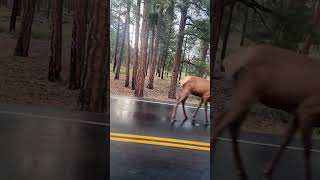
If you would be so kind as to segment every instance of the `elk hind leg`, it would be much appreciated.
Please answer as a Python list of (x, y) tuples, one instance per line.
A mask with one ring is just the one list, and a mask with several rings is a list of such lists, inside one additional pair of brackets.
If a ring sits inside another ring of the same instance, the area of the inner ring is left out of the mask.
[(203, 102), (203, 98), (202, 97), (198, 107), (192, 117), (192, 120), (195, 121), (195, 118), (198, 112), (198, 111), (201, 107)]
[[(184, 104), (189, 95), (189, 93), (185, 91), (183, 91), (178, 99), (173, 111), (172, 116), (172, 120), (176, 120), (176, 113), (178, 105), (182, 102), (184, 103), (182, 104)], [(183, 109), (184, 111), (184, 107), (183, 105)], [(185, 115), (184, 113), (185, 117), (186, 117), (186, 113)], [(185, 111), (183, 112), (185, 113)]]
[(270, 179), (272, 178), (272, 174), (282, 155), (284, 151), (286, 146), (291, 142), (293, 136), (297, 130), (297, 119), (294, 119), (292, 123), (288, 128), (285, 134), (284, 142), (281, 145), (279, 150), (272, 160), (266, 167), (264, 171), (264, 175), (266, 179)]

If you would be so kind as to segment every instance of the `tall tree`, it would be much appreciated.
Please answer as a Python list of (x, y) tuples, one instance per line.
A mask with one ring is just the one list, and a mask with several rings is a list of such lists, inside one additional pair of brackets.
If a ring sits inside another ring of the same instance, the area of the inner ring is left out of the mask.
[(126, 74), (125, 87), (129, 87), (130, 69), (130, 47), (131, 49), (130, 44), (130, 30), (129, 32), (130, 28), (129, 29), (130, 25), (130, 14), (131, 2), (132, 1), (128, 0), (127, 13), (128, 11), (127, 16), (128, 21), (127, 24), (128, 22), (127, 29), (126, 38), (127, 42), (126, 53)]
[[(213, 78), (215, 74), (215, 68), (217, 53), (219, 42), (220, 33), (223, 10), (223, 0), (213, 0), (210, 4), (211, 8), (213, 13), (210, 14), (210, 26), (213, 27), (210, 32), (210, 37), (212, 40), (211, 39), (210, 50), (210, 77)], [(213, 86), (212, 82), (211, 84), (211, 88)]]
[(144, 88), (145, 78), (145, 67), (147, 56), (148, 39), (146, 35), (148, 32), (148, 26), (149, 6), (149, 0), (144, 0), (143, 20), (142, 24), (141, 33), (141, 45), (140, 43), (141, 50), (139, 54), (140, 54), (140, 57), (137, 63), (138, 64), (137, 66), (135, 92), (135, 96), (139, 97), (143, 97)]
[(52, 0), (53, 4), (52, 22), (51, 53), (49, 65), (49, 69), (48, 78), (49, 81), (53, 82), (61, 80), (61, 71), (62, 51), (62, 18), (63, 0)]
[(87, 42), (88, 43), (86, 53), (87, 64), (85, 68), (84, 77), (84, 81), (83, 86), (80, 93), (80, 110), (84, 111), (97, 112), (104, 112), (108, 106), (109, 102), (108, 94), (109, 80), (109, 61), (110, 57), (109, 44), (109, 35), (110, 19), (109, 8), (110, 4), (109, 1), (94, 0), (93, 4), (92, 17), (90, 24), (88, 37)]
[(179, 72), (179, 82), (181, 80), (182, 70), (183, 72), (183, 67), (185, 59), (187, 46), (188, 38), (188, 36), (186, 36), (185, 41), (183, 52), (183, 56), (181, 57), (183, 57), (181, 62), (181, 66)]
[(16, 18), (20, 13), (19, 14), (20, 9), (19, 7), (21, 3), (20, 4), (20, 0), (13, 0), (13, 3), (11, 16), (10, 23), (9, 32), (15, 31), (16, 25)]
[(228, 40), (231, 28), (231, 24), (233, 15), (233, 12), (235, 4), (234, 2), (230, 7), (229, 15), (228, 19), (224, 32), (223, 42), (222, 46), (221, 55), (220, 70), (223, 70), (222, 62), (225, 57), (226, 53)]
[(35, 7), (36, 0), (31, 0), (25, 3), (25, 9), (23, 15), (20, 31), (18, 38), (17, 43), (14, 54), (17, 56), (28, 56), (29, 47), (30, 43), (30, 39), (33, 21), (33, 19)]
[(136, 18), (135, 35), (135, 39), (134, 56), (133, 68), (132, 79), (132, 90), (136, 89), (135, 88), (135, 79), (137, 67), (137, 64), (139, 56), (139, 46), (138, 48), (139, 41), (139, 37), (140, 21), (140, 12), (141, 0), (137, 0), (137, 8), (135, 14), (136, 12)]
[(186, 0), (183, 0), (183, 3), (181, 9), (181, 16), (180, 21), (178, 35), (177, 33), (176, 46), (174, 62), (172, 70), (172, 77), (169, 91), (168, 96), (169, 98), (174, 99), (176, 98), (176, 89), (179, 71), (180, 69), (181, 57), (181, 53), (182, 49), (186, 23), (187, 18), (187, 14), (189, 6), (189, 5)]
[(129, 0), (127, 2), (127, 9), (125, 23), (125, 27), (123, 29), (122, 39), (121, 42), (120, 53), (117, 59), (116, 70), (114, 79), (119, 79), (121, 66), (124, 52), (124, 48), (126, 36), (126, 32), (128, 31), (129, 26), (129, 22), (130, 10), (131, 6)]
[[(313, 25), (317, 26), (319, 24), (320, 14), (320, 9), (319, 0), (317, 0), (314, 9), (313, 21)], [(302, 54), (304, 55), (308, 55), (309, 53), (309, 52), (311, 45), (311, 40), (312, 38), (310, 34), (307, 34), (305, 38), (305, 40), (302, 50)]]
[(160, 33), (161, 27), (160, 29), (162, 13), (163, 9), (163, 5), (161, 2), (158, 12), (157, 21), (156, 26), (153, 49), (152, 54), (152, 58), (151, 67), (149, 73), (149, 79), (148, 83), (147, 88), (152, 89), (153, 89), (154, 78), (157, 61), (158, 46), (159, 46)]
[(74, 16), (74, 21), (72, 37), (73, 37), (72, 42), (71, 49), (70, 70), (69, 85), (69, 89), (80, 89), (81, 73), (83, 66), (85, 54), (86, 33), (87, 31), (87, 0), (77, 0), (75, 3), (76, 6)]
[(114, 62), (113, 67), (113, 71), (115, 71), (117, 62), (118, 48), (119, 44), (118, 46), (119, 38), (120, 29), (121, 13), (121, 5), (120, 3), (120, 8), (118, 18), (117, 31), (116, 42), (115, 47)]
[(152, 25), (149, 27), (151, 30), (151, 36), (149, 44), (150, 44), (148, 54), (146, 65), (145, 72), (146, 77), (148, 73), (147, 74), (148, 70), (151, 57), (152, 59), (153, 50), (154, 42), (155, 28), (153, 24), (151, 23), (150, 22), (148, 23)]
[(240, 46), (244, 46), (245, 40), (246, 35), (247, 31), (248, 18), (249, 10), (246, 6), (245, 8), (244, 15), (244, 21), (242, 27), (241, 37)]

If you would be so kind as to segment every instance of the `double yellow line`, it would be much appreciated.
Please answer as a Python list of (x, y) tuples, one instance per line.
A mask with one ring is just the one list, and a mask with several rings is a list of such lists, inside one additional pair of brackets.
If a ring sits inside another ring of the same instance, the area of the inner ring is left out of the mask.
[(158, 137), (150, 136), (146, 136), (130, 134), (114, 133), (110, 133), (110, 140), (114, 141), (125, 142), (142, 144), (155, 145), (161, 146), (172, 147), (180, 148), (197, 150), (204, 151), (210, 151), (210, 144), (208, 143), (194, 141), (175, 139)]

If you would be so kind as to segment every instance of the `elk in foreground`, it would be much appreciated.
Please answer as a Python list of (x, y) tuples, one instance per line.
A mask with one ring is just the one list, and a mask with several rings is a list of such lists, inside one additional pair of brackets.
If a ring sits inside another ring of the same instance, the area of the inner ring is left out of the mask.
[(177, 102), (174, 108), (172, 115), (172, 120), (175, 121), (177, 107), (181, 102), (182, 104), (183, 112), (185, 117), (184, 121), (188, 119), (188, 118), (185, 111), (185, 103), (190, 94), (197, 96), (201, 98), (200, 104), (199, 105), (192, 117), (193, 122), (194, 121), (200, 107), (204, 104), (205, 116), (206, 125), (208, 125), (207, 109), (207, 105), (210, 100), (210, 81), (200, 77), (194, 76), (188, 76), (186, 77), (180, 81), (180, 85), (182, 86), (182, 91), (178, 97)]
[[(226, 112), (218, 116), (214, 121), (211, 142), (213, 149), (216, 145), (217, 138), (225, 128), (229, 128), (232, 139), (234, 158), (235, 156), (235, 163), (238, 174), (241, 179), (248, 179), (240, 156), (237, 140), (239, 133), (239, 128), (251, 106), (256, 102), (260, 102), (269, 107), (280, 109), (292, 114), (294, 118), (285, 135), (285, 139), (278, 152), (266, 167), (264, 173), (265, 179), (271, 179), (272, 173), (282, 154), (285, 148), (290, 142), (296, 131), (300, 129), (304, 150), (304, 167), (306, 180), (311, 180), (310, 150), (311, 144), (312, 128), (320, 126), (320, 64), (307, 57), (298, 54), (292, 51), (269, 46), (255, 46), (244, 48), (227, 57), (224, 62), (225, 74), (234, 81), (235, 87), (230, 105)], [(214, 156), (212, 153), (212, 161)]]

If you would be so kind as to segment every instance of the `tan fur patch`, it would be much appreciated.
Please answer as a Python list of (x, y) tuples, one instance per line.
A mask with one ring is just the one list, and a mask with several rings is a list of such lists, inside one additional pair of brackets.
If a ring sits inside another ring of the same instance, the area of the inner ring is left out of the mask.
[(234, 52), (232, 53), (226, 57), (223, 61), (223, 65), (225, 69), (224, 77), (225, 75), (227, 79), (232, 79), (232, 76), (236, 73), (249, 62), (252, 56), (252, 52), (251, 54), (248, 48), (241, 48)]
[(193, 76), (186, 76), (186, 77), (180, 80), (180, 85), (182, 88), (184, 84), (189, 81), (192, 77)]

